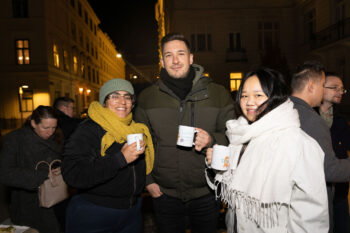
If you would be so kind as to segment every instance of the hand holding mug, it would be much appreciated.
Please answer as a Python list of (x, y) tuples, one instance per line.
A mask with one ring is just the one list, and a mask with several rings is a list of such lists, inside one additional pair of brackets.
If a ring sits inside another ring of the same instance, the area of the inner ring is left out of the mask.
[(206, 152), (206, 159), (208, 166), (210, 166), (212, 162), (213, 148), (208, 148)]
[(129, 143), (125, 143), (121, 150), (124, 156), (126, 161), (128, 164), (138, 159), (139, 155), (143, 154), (145, 150), (145, 144), (143, 141), (139, 141), (140, 150), (138, 150), (138, 143), (136, 142), (133, 143), (129, 145), (127, 144)]
[(197, 133), (195, 140), (195, 150), (200, 151), (207, 147), (209, 147), (211, 143), (211, 137), (208, 132), (200, 128), (195, 128), (195, 129)]

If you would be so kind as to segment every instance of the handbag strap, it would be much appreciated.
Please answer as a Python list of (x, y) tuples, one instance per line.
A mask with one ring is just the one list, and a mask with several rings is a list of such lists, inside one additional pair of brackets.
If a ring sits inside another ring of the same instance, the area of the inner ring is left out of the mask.
[(59, 159), (56, 159), (54, 160), (49, 163), (48, 162), (43, 160), (38, 162), (36, 165), (35, 170), (37, 170), (38, 166), (43, 163), (47, 165), (48, 165), (49, 169), (49, 171), (50, 173), (52, 169), (52, 165), (57, 162), (61, 163), (63, 162)]
[(38, 166), (43, 163), (48, 165), (50, 168), (50, 164), (48, 162), (44, 161), (39, 161), (36, 165), (35, 170), (37, 170)]
[(49, 163), (45, 161), (39, 161), (36, 165), (35, 169), (37, 170), (38, 166), (43, 163), (47, 165), (48, 165), (49, 169), (48, 178), (49, 178), (51, 183), (53, 183), (53, 174), (51, 173), (52, 167), (53, 164), (57, 162), (62, 163), (62, 161), (58, 159), (56, 159), (54, 160)]
[(50, 173), (52, 169), (52, 165), (57, 162), (61, 163), (63, 162), (59, 159), (56, 159), (52, 161), (49, 165), (49, 169)]

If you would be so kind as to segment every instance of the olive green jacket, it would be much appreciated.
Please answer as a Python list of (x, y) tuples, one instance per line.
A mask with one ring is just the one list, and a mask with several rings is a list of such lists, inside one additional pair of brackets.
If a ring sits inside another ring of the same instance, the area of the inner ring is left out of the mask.
[(193, 64), (196, 71), (192, 89), (184, 100), (181, 101), (160, 79), (153, 85), (143, 90), (139, 96), (135, 112), (135, 120), (146, 124), (150, 129), (153, 139), (155, 151), (155, 159), (154, 168), (151, 174), (147, 176), (146, 184), (156, 183), (160, 186), (160, 190), (167, 195), (186, 201), (203, 196), (209, 193), (210, 191), (205, 178), (205, 154), (195, 151), (194, 147), (189, 149), (177, 146), (178, 128), (179, 125), (184, 125), (197, 127), (205, 130), (212, 136), (212, 144), (228, 145), (225, 133), (225, 124), (227, 120), (235, 118), (233, 103), (228, 92), (223, 86), (213, 83), (211, 78), (203, 76), (203, 67)]

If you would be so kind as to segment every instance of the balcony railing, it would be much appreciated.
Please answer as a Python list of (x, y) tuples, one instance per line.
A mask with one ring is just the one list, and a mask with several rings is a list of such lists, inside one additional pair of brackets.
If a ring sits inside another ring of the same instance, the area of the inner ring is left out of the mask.
[(327, 45), (346, 38), (350, 36), (350, 18), (347, 18), (335, 24), (334, 24), (327, 28), (321, 31), (316, 33), (314, 39), (310, 41), (310, 45), (312, 49), (315, 49), (320, 48)]

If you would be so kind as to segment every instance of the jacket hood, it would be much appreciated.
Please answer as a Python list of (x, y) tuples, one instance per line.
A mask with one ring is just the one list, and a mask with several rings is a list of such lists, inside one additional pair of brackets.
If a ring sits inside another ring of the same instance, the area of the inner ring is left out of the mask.
[(192, 68), (193, 66), (195, 70), (195, 77), (193, 81), (193, 87), (203, 75), (204, 71), (204, 68), (201, 66), (196, 64), (192, 64)]

